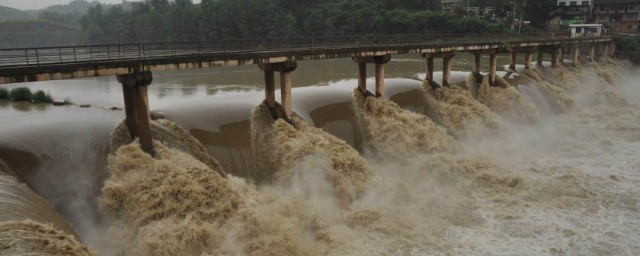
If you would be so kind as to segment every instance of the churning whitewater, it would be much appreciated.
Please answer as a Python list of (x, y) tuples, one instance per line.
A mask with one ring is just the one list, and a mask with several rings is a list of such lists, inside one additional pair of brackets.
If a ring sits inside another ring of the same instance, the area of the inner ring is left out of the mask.
[[(523, 71), (515, 78), (496, 77), (496, 85), (490, 85), (489, 78), (470, 75), (463, 83), (435, 89), (427, 82), (420, 86), (425, 114), (413, 112), (390, 100), (364, 96), (358, 89), (352, 93), (351, 104), (363, 144), (360, 152), (341, 139), (294, 116), (290, 122), (273, 119), (265, 102), (255, 107), (250, 118), (251, 162), (257, 174), (254, 178), (229, 176), (202, 144), (176, 123), (163, 119), (152, 121), (155, 156), (144, 153), (136, 141), (131, 142), (124, 121), (113, 131), (107, 168), (109, 175), (102, 188), (99, 204), (106, 231), (99, 243), (89, 244), (96, 252), (83, 245), (62, 226), (15, 220), (0, 222), (0, 252), (12, 254), (43, 253), (77, 255), (487, 255), (637, 255), (640, 251), (640, 180), (640, 90), (636, 70), (627, 63), (606, 59), (601, 62), (556, 68), (540, 67)], [(16, 237), (21, 238), (16, 248)]]

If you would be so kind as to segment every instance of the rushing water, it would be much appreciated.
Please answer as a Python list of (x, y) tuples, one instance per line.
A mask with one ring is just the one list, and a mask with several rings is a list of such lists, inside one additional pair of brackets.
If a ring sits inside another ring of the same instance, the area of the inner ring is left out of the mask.
[[(477, 82), (465, 72), (453, 72), (454, 88), (432, 89), (416, 79), (423, 77), (424, 60), (413, 56), (396, 56), (387, 66), (386, 99), (363, 98), (355, 94), (357, 66), (348, 59), (300, 62), (294, 74), (293, 107), (297, 117), (292, 124), (271, 120), (260, 105), (263, 97), (261, 72), (254, 66), (163, 72), (156, 72), (149, 94), (151, 109), (169, 119), (153, 122), (158, 156), (155, 160), (124, 140), (123, 111), (109, 108), (122, 106), (121, 89), (113, 77), (30, 83), (28, 87), (50, 91), (55, 98), (68, 98), (78, 104), (92, 104), (90, 108), (50, 106), (0, 102), (0, 160), (2, 171), (18, 179), (0, 175), (0, 252), (15, 253), (39, 252), (82, 254), (89, 252), (74, 237), (102, 255), (201, 255), (470, 255), (636, 255), (640, 253), (640, 139), (640, 90), (636, 71), (617, 63), (599, 63), (555, 70), (524, 71), (499, 82), (504, 87), (489, 87), (486, 80)], [(455, 70), (471, 70), (469, 56), (461, 54), (454, 59)], [(58, 240), (46, 236), (55, 233)]]

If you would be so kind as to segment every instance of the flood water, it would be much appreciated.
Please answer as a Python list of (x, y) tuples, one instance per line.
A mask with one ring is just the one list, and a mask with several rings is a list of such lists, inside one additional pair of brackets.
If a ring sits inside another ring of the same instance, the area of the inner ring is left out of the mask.
[[(640, 173), (640, 78), (636, 69), (614, 62), (583, 65), (556, 72), (547, 67), (540, 72), (541, 81), (514, 74), (505, 80), (512, 85), (506, 89), (489, 88), (468, 81), (472, 55), (459, 54), (454, 58), (452, 82), (465, 90), (425, 91), (422, 85), (425, 62), (419, 55), (397, 55), (385, 66), (386, 76), (385, 100), (354, 99), (353, 90), (357, 85), (357, 65), (349, 59), (301, 61), (293, 75), (293, 109), (301, 123), (293, 126), (261, 118), (258, 106), (263, 100), (263, 75), (255, 65), (246, 66), (155, 72), (149, 91), (150, 109), (187, 130), (219, 165), (204, 162), (191, 141), (167, 123), (156, 124), (175, 135), (158, 148), (159, 159), (145, 158), (133, 147), (111, 148), (112, 133), (124, 117), (121, 85), (112, 77), (105, 77), (6, 85), (6, 89), (21, 86), (47, 91), (58, 100), (70, 99), (75, 105), (59, 107), (0, 101), (0, 169), (10, 176), (0, 176), (0, 224), (28, 219), (47, 224), (78, 239), (99, 255), (151, 255), (164, 254), (214, 255), (640, 255)], [(508, 55), (499, 56), (499, 65), (508, 64)], [(230, 174), (227, 179), (219, 177), (214, 171)], [(483, 59), (482, 68), (488, 68), (488, 59)], [(27, 253), (26, 247), (11, 253)], [(369, 64), (368, 77), (375, 75)]]

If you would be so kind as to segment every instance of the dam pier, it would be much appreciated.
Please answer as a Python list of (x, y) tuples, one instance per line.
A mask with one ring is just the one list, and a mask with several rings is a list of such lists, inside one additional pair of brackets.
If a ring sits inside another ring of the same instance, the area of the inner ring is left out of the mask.
[[(472, 71), (478, 81), (482, 78), (481, 57), (489, 55), (488, 77), (491, 85), (495, 84), (497, 68), (497, 55), (505, 53), (510, 55), (509, 71), (515, 73), (519, 55), (524, 55), (523, 66), (527, 69), (533, 68), (533, 54), (537, 51), (537, 65), (542, 67), (545, 53), (551, 53), (551, 68), (563, 63), (565, 54), (571, 54), (571, 60), (575, 66), (584, 58), (588, 61), (612, 56), (615, 50), (612, 38), (607, 36), (574, 38), (550, 35), (536, 36), (492, 35), (479, 36), (467, 35), (410, 35), (405, 36), (374, 36), (318, 38), (290, 38), (286, 40), (264, 39), (251, 39), (243, 41), (242, 47), (235, 47), (233, 41), (229, 40), (204, 42), (134, 44), (94, 46), (79, 46), (0, 50), (0, 84), (106, 76), (115, 76), (122, 85), (127, 127), (132, 139), (138, 138), (144, 151), (153, 155), (153, 147), (150, 123), (147, 87), (153, 82), (152, 71), (172, 70), (256, 64), (264, 74), (265, 97), (264, 102), (269, 108), (274, 119), (280, 118), (290, 121), (292, 116), (292, 86), (291, 73), (296, 70), (298, 61), (340, 58), (351, 58), (358, 68), (358, 90), (367, 97), (384, 97), (385, 64), (389, 62), (394, 54), (421, 54), (425, 59), (426, 80), (434, 88), (450, 86), (452, 61), (458, 51), (473, 53), (474, 58)], [(375, 64), (375, 92), (367, 91), (367, 64)], [(435, 58), (442, 59), (443, 71), (442, 81), (434, 81), (434, 62)], [(276, 102), (275, 87), (275, 72), (280, 74), (281, 103)]]

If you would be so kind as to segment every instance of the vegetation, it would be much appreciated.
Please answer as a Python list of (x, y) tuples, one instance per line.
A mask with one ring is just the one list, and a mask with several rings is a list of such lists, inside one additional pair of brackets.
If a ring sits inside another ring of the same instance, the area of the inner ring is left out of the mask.
[(31, 101), (33, 95), (30, 89), (26, 87), (16, 87), (11, 90), (9, 94), (9, 98), (13, 101)]
[(202, 0), (200, 4), (194, 4), (188, 0), (177, 0), (171, 3), (165, 0), (152, 0), (133, 4), (130, 11), (118, 6), (107, 9), (100, 5), (90, 8), (85, 16), (80, 19), (81, 31), (80, 43), (89, 44), (211, 40), (246, 38), (310, 37), (373, 34), (465, 33), (486, 33), (506, 31), (504, 27), (483, 18), (466, 16), (439, 10), (439, 0), (416, 1), (354, 0), (251, 0)]
[(640, 64), (640, 35), (636, 35), (634, 36), (617, 37), (616, 40), (615, 38), (617, 47), (616, 50), (616, 55), (623, 58), (627, 58), (635, 64)]
[(523, 26), (523, 31), (544, 29), (549, 10), (556, 6), (556, 0), (528, 0), (524, 7), (525, 0), (464, 0), (464, 5), (493, 8), (494, 12), (483, 17), (477, 17), (467, 13), (461, 8), (442, 10), (439, 0), (201, 0), (199, 4), (194, 4), (192, 0), (149, 0), (112, 5), (101, 5), (94, 1), (75, 0), (68, 4), (54, 6), (38, 11), (24, 11), (8, 8), (1, 9), (7, 15), (0, 15), (0, 21), (12, 21), (4, 26), (0, 22), (0, 37), (7, 39), (0, 42), (0, 48), (85, 44), (104, 44), (256, 38), (310, 37), (395, 34), (450, 33), (501, 33), (509, 31), (514, 19), (523, 11), (524, 20), (529, 20), (532, 24)]
[(49, 93), (45, 93), (44, 91), (40, 90), (39, 90), (32, 94), (32, 100), (30, 100), (34, 103), (53, 103), (53, 99)]
[(9, 99), (9, 91), (5, 88), (0, 88), (0, 100), (7, 99)]
[(50, 94), (38, 89), (34, 94), (30, 89), (26, 87), (17, 87), (10, 90), (9, 92), (6, 88), (0, 88), (0, 99), (9, 99), (13, 101), (28, 101), (34, 103), (52, 103), (55, 101)]

